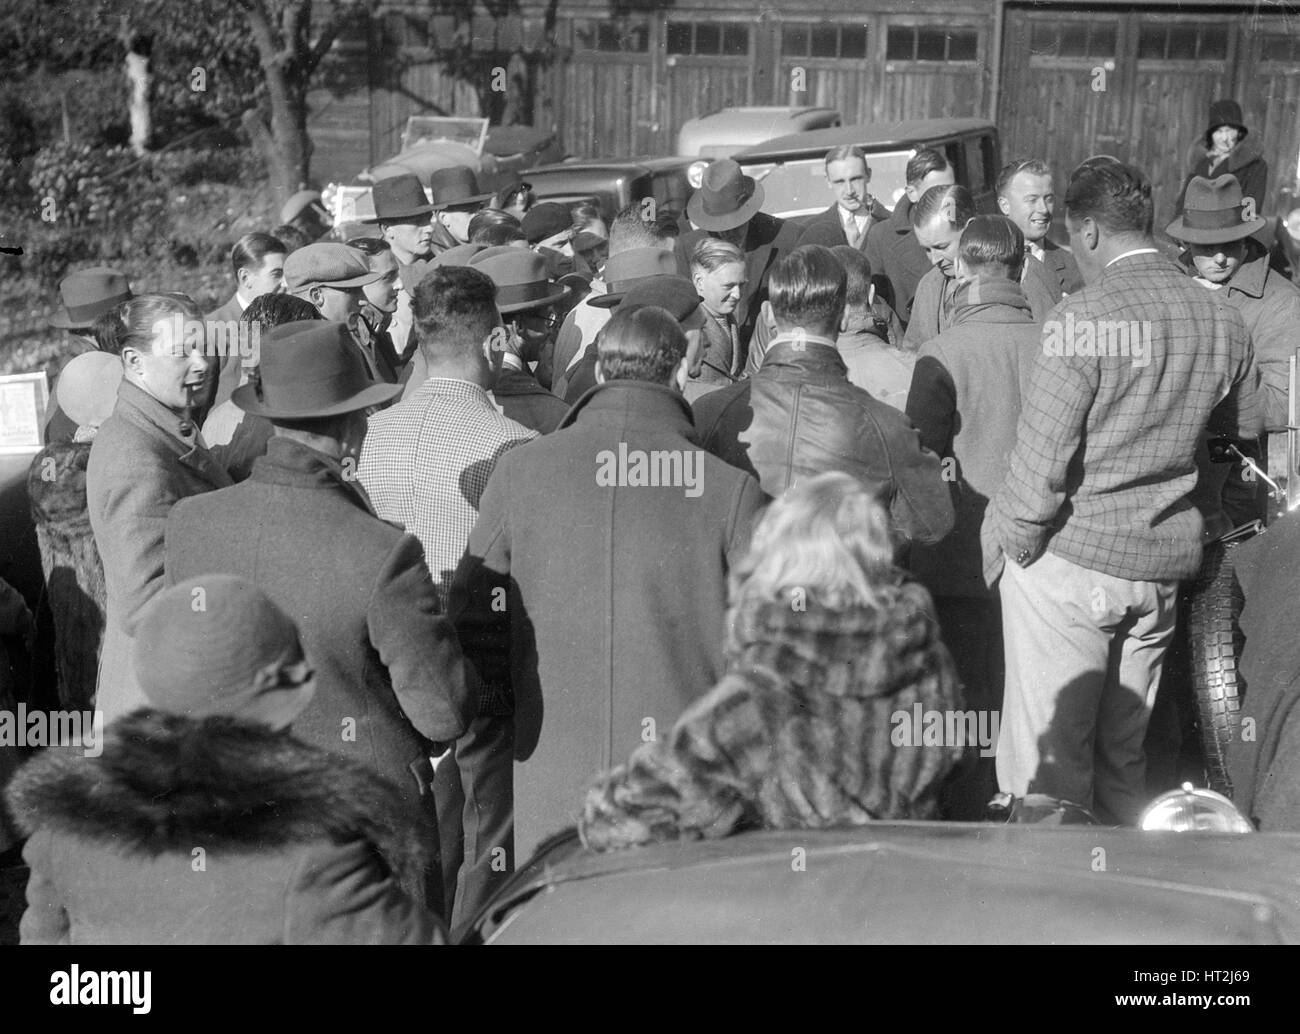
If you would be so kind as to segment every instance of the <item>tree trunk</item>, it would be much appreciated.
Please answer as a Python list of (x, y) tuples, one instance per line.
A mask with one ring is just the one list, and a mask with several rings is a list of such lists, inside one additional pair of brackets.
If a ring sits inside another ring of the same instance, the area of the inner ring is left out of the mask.
[(129, 110), (131, 130), (130, 143), (133, 151), (137, 157), (144, 156), (151, 132), (151, 117), (148, 93), (150, 80), (148, 72), (149, 58), (138, 53), (128, 52), (125, 63), (126, 75), (131, 87)]

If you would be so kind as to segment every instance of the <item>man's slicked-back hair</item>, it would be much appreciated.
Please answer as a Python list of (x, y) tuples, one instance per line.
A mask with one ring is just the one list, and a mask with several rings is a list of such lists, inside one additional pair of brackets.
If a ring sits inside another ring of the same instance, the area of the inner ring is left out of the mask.
[(996, 180), (995, 190), (998, 197), (1004, 197), (1011, 181), (1022, 172), (1027, 172), (1032, 175), (1052, 177), (1052, 170), (1050, 165), (1046, 160), (1039, 158), (1029, 158), (1011, 162), (1003, 166)]
[(687, 338), (675, 318), (665, 309), (654, 306), (638, 306), (631, 309), (620, 309), (596, 336), (596, 346), (602, 372), (606, 380), (631, 380), (668, 385), (687, 353)]
[(413, 292), (412, 309), (417, 339), (425, 352), (453, 357), (471, 352), (479, 348), (499, 322), (496, 300), (497, 289), (492, 279), (481, 271), (467, 267), (445, 266), (433, 269), (418, 284)]
[(262, 232), (252, 232), (242, 236), (232, 247), (230, 258), (233, 271), (237, 277), (240, 268), (260, 269), (266, 254), (287, 254), (289, 249), (279, 238), (270, 233)]
[(942, 171), (949, 168), (950, 164), (943, 152), (930, 148), (922, 148), (908, 162), (905, 169), (905, 178), (908, 185), (914, 186), (920, 183), (931, 173)]
[(951, 228), (960, 229), (978, 213), (973, 197), (968, 189), (959, 184), (932, 186), (922, 195), (912, 207), (910, 214), (911, 225), (915, 228), (927, 225), (936, 219), (946, 215)]
[(833, 255), (844, 269), (846, 276), (846, 306), (864, 307), (869, 304), (872, 270), (871, 263), (861, 251), (848, 245), (839, 245), (831, 249)]
[(635, 201), (618, 212), (609, 227), (609, 256), (640, 247), (663, 247), (671, 238), (661, 220), (650, 217), (654, 210), (640, 201)]
[(729, 242), (710, 237), (703, 237), (692, 247), (690, 255), (690, 266), (692, 274), (712, 272), (724, 265), (731, 263), (744, 264), (744, 255), (740, 248)]
[(831, 163), (853, 159), (859, 159), (863, 162), (864, 166), (868, 165), (865, 152), (857, 145), (848, 144), (836, 146), (826, 153), (824, 160), (824, 166), (828, 168)]
[(1137, 167), (1111, 159), (1092, 159), (1077, 168), (1072, 175), (1065, 197), (1067, 215), (1076, 222), (1089, 217), (1111, 234), (1151, 234), (1153, 220), (1152, 186), (1146, 175)]
[(1004, 276), (1019, 282), (1024, 262), (1025, 239), (1022, 231), (1012, 220), (1002, 215), (977, 215), (968, 222), (959, 239), (959, 257), (972, 272)]
[(847, 277), (843, 266), (829, 249), (819, 245), (806, 245), (795, 249), (776, 263), (772, 269), (768, 284), (768, 296), (775, 318), (781, 323), (803, 327), (810, 332), (836, 332), (842, 317), (846, 298)]
[(272, 293), (255, 297), (245, 309), (240, 318), (240, 322), (258, 326), (263, 331), (287, 323), (308, 320), (323, 320), (324, 317), (316, 306), (306, 299), (286, 293)]

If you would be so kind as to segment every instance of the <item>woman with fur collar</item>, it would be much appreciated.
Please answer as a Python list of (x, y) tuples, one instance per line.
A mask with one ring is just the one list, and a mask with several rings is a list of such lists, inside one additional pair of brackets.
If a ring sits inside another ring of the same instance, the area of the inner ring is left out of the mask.
[(952, 662), (941, 642), (927, 592), (892, 566), (892, 542), (884, 512), (855, 478), (839, 472), (820, 475), (793, 487), (769, 509), (756, 530), (748, 557), (733, 573), (726, 676), (682, 714), (666, 738), (637, 749), (627, 763), (600, 777), (588, 794), (579, 831), (585, 845), (598, 851), (675, 838), (715, 838), (755, 828), (788, 829), (862, 825), (874, 819), (934, 819), (939, 786), (963, 754), (958, 746), (893, 745), (897, 712), (960, 709), (962, 700)]
[(107, 944), (140, 943), (440, 943), (445, 928), (417, 900), (423, 863), (413, 820), (395, 789), (369, 770), (294, 739), (285, 730), (311, 699), (315, 683), (292, 620), (251, 584), (229, 575), (209, 575), (180, 584), (158, 596), (141, 617), (135, 649), (137, 669), (150, 706), (128, 714), (78, 748), (49, 751), (20, 770), (6, 793), (12, 814), (29, 838), (22, 855), (31, 869), (21, 931), (22, 943)]

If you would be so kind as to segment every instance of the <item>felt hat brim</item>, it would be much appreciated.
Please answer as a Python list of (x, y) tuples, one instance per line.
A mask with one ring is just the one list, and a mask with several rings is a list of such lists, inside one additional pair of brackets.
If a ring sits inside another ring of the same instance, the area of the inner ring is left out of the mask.
[(516, 303), (498, 304), (498, 311), (503, 315), (542, 307), (553, 304), (569, 295), (570, 291), (569, 287), (560, 287), (557, 291), (539, 299)]
[(1185, 243), (1202, 245), (1235, 242), (1252, 236), (1267, 226), (1267, 220), (1260, 218), (1225, 228), (1195, 228), (1186, 226), (1184, 216), (1179, 215), (1165, 230), (1169, 237)]
[(376, 383), (349, 397), (327, 405), (317, 405), (288, 409), (278, 408), (266, 405), (257, 395), (257, 385), (245, 384), (235, 389), (231, 397), (236, 406), (248, 413), (270, 419), (315, 419), (342, 415), (385, 403), (396, 397), (404, 388), (399, 384)]
[(693, 193), (687, 205), (687, 215), (691, 222), (699, 228), (710, 231), (722, 231), (734, 229), (748, 222), (761, 208), (765, 198), (763, 187), (761, 183), (755, 181), (753, 193), (741, 206), (732, 212), (711, 215), (704, 212), (702, 190), (698, 189)]

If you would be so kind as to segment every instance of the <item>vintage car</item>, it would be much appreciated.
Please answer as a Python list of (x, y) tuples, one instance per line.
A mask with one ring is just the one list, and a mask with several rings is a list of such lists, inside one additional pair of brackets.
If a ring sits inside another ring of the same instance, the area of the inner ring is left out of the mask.
[(840, 126), (843, 120), (840, 112), (826, 107), (731, 107), (686, 121), (678, 133), (677, 154), (711, 158), (729, 157), (737, 151), (780, 137), (803, 132)]
[(786, 218), (809, 216), (825, 209), (831, 202), (824, 174), (825, 153), (838, 146), (855, 145), (865, 151), (872, 174), (870, 190), (887, 208), (895, 206), (906, 186), (905, 170), (908, 162), (922, 147), (943, 150), (954, 170), (957, 181), (970, 188), (981, 211), (996, 212), (995, 179), (1001, 166), (1000, 139), (995, 123), (981, 119), (959, 119), (928, 119), (863, 124), (792, 134), (736, 152), (731, 156), (747, 173), (762, 182), (766, 196), (763, 211)]
[(1154, 944), (1295, 943), (1300, 940), (1300, 884), (1295, 877), (1300, 834), (1206, 831), (1200, 804), (1175, 799), (1170, 806), (1186, 820), (1195, 806), (1195, 821), (1157, 823), (1162, 831), (1077, 825), (910, 822), (879, 822), (850, 829), (748, 833), (718, 840), (668, 843), (601, 854), (586, 852), (571, 833), (550, 840), (485, 907), (461, 939), (466, 943), (507, 944), (783, 943), (1007, 944), (1117, 943)]
[(571, 204), (585, 200), (597, 202), (606, 221), (628, 204), (648, 198), (654, 198), (658, 210), (677, 216), (684, 211), (688, 198), (697, 184), (690, 181), (690, 169), (700, 160), (689, 157), (647, 157), (618, 160), (578, 160), (540, 166), (529, 170), (524, 177), (538, 199)]

